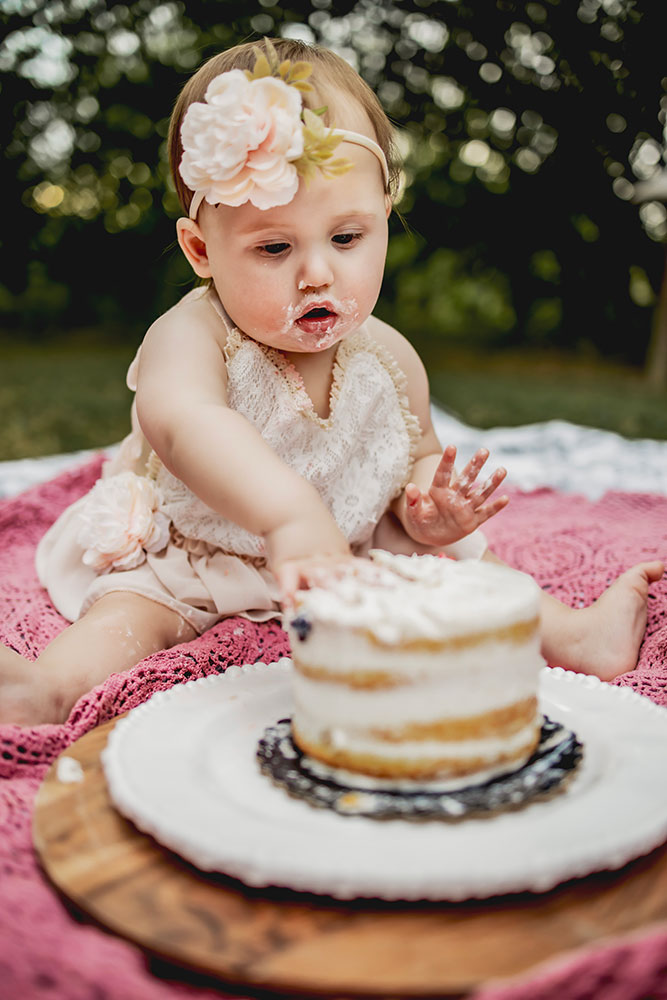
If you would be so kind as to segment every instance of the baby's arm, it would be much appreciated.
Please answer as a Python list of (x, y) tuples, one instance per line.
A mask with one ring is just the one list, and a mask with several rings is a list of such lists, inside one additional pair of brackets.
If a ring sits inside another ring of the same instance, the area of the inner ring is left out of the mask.
[(274, 452), (247, 419), (227, 406), (227, 382), (220, 321), (204, 298), (192, 303), (186, 303), (162, 317), (148, 332), (142, 348), (137, 391), (137, 412), (144, 434), (164, 465), (212, 509), (265, 539), (268, 564), (285, 588), (302, 578), (312, 557), (335, 560), (349, 556), (349, 546), (315, 488), (288, 466)]
[(448, 545), (468, 535), (507, 504), (508, 497), (489, 499), (506, 476), (505, 469), (499, 468), (482, 484), (477, 483), (477, 477), (488, 457), (487, 449), (480, 449), (458, 475), (454, 469), (456, 450), (451, 444), (442, 450), (431, 421), (428, 379), (423, 364), (413, 347), (396, 331), (374, 319), (373, 333), (395, 358), (407, 377), (410, 407), (419, 419), (422, 432), (411, 474), (411, 480), (391, 507), (411, 539), (421, 544), (437, 547)]

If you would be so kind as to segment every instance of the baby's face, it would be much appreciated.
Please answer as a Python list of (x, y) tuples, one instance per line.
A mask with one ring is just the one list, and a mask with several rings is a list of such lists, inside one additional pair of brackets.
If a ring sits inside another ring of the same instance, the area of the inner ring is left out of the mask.
[(354, 330), (370, 315), (379, 294), (386, 254), (388, 202), (385, 196), (380, 165), (373, 153), (352, 143), (342, 142), (335, 154), (353, 161), (353, 168), (343, 175), (329, 180), (319, 173), (308, 185), (301, 181), (298, 192), (290, 204), (263, 211), (248, 203), (237, 208), (203, 205), (198, 220), (206, 245), (208, 268), (221, 301), (236, 326), (256, 341), (287, 352), (312, 353), (327, 350)]

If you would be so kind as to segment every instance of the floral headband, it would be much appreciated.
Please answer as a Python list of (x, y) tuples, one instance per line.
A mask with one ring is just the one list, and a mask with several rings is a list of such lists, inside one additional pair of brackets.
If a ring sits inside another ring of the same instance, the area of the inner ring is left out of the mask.
[(236, 207), (249, 201), (259, 209), (267, 209), (289, 203), (296, 193), (301, 176), (307, 181), (319, 170), (326, 178), (341, 175), (353, 166), (350, 160), (334, 157), (334, 151), (343, 140), (370, 150), (379, 159), (386, 187), (389, 175), (385, 154), (376, 142), (361, 133), (325, 127), (319, 116), (326, 108), (315, 112), (303, 107), (300, 92), (313, 90), (306, 80), (313, 70), (309, 62), (279, 61), (274, 46), (265, 39), (266, 54), (257, 49), (253, 71), (230, 70), (215, 77), (207, 88), (204, 102), (194, 102), (188, 108), (181, 127), (183, 154), (179, 167), (181, 178), (194, 193), (188, 216), (194, 220), (203, 200), (212, 205), (223, 204)]

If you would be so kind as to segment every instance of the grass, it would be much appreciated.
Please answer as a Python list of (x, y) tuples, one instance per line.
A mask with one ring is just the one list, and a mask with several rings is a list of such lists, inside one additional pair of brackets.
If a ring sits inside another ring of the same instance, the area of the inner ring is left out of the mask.
[(136, 349), (126, 343), (117, 344), (95, 335), (39, 345), (20, 345), (13, 342), (0, 343), (2, 362), (0, 381), (0, 459), (15, 459), (103, 446), (118, 440), (129, 431), (129, 414), (132, 396), (125, 384), (126, 372)]
[[(437, 355), (430, 344), (423, 353), (429, 374), (434, 399), (466, 423), (481, 427), (524, 424), (556, 418), (612, 430), (631, 437), (667, 438), (667, 395), (648, 389), (637, 369), (555, 353), (521, 353), (483, 354), (458, 348)], [(23, 344), (6, 338), (0, 342), (2, 361), (0, 381), (0, 459), (14, 459), (103, 446), (123, 438), (129, 428), (129, 410), (132, 396), (125, 386), (125, 374), (136, 347), (96, 331), (86, 331), (41, 345)]]
[(667, 439), (667, 394), (648, 387), (640, 370), (602, 360), (592, 360), (564, 354), (506, 352), (479, 358), (466, 351), (452, 351), (444, 364), (438, 359), (427, 359), (432, 395), (443, 407), (468, 424), (479, 427), (510, 426), (556, 419), (611, 430), (628, 437), (646, 437)]

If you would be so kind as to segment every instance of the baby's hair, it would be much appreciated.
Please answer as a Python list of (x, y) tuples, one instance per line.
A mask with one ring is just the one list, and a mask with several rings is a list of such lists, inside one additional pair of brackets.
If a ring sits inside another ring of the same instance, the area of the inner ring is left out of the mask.
[[(314, 89), (302, 93), (303, 105), (313, 110), (326, 106), (330, 109), (322, 116), (325, 125), (343, 127), (345, 123), (335, 121), (336, 92), (355, 101), (367, 115), (375, 133), (375, 138), (385, 154), (389, 170), (388, 192), (393, 198), (398, 188), (400, 165), (397, 154), (392, 126), (374, 92), (350, 65), (338, 55), (325, 48), (294, 39), (270, 39), (280, 60), (309, 61), (314, 69), (308, 81)], [(188, 107), (195, 102), (202, 102), (210, 82), (221, 73), (234, 69), (253, 70), (257, 48), (262, 48), (261, 44), (245, 43), (229, 49), (208, 60), (189, 80), (183, 88), (177, 100), (171, 117), (169, 133), (169, 155), (171, 172), (183, 213), (187, 216), (193, 193), (185, 184), (178, 169), (183, 153), (180, 131)]]

